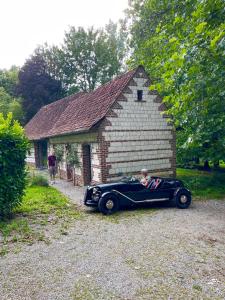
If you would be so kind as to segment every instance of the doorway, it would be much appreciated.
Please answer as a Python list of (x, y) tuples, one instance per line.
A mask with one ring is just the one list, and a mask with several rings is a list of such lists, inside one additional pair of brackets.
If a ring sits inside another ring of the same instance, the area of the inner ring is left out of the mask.
[(92, 174), (91, 167), (92, 169), (91, 162), (91, 146), (89, 144), (85, 144), (82, 146), (83, 158), (83, 177), (84, 185), (89, 185), (91, 182), (92, 178)]
[(37, 142), (36, 141), (35, 148), (35, 153), (36, 167), (42, 169), (47, 168), (47, 141), (45, 140), (41, 140)]

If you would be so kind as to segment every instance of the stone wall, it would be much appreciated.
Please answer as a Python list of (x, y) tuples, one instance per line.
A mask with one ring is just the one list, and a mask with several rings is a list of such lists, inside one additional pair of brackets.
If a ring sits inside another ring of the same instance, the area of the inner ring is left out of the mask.
[[(75, 168), (74, 180), (75, 185), (82, 186), (85, 182), (85, 177), (88, 170), (85, 170), (84, 166), (85, 162), (85, 159), (88, 159), (83, 151), (83, 145), (87, 144), (90, 145), (91, 153), (91, 183), (97, 183), (101, 182), (101, 172), (99, 156), (99, 146), (98, 142), (93, 141), (93, 136), (97, 136), (96, 134), (92, 135), (88, 134), (79, 134), (79, 139), (75, 136), (71, 136), (71, 143), (69, 143), (70, 139), (67, 137), (63, 138), (63, 137), (55, 139), (50, 140), (48, 149), (48, 153), (50, 153), (54, 146), (59, 144), (64, 146), (64, 156), (62, 162), (59, 163), (60, 177), (69, 181), (67, 169), (66, 154), (66, 149), (68, 144), (73, 144), (73, 141), (76, 141), (78, 155), (80, 163), (80, 167)], [(91, 140), (88, 142), (87, 136)]]
[[(75, 142), (78, 146), (78, 152), (81, 164), (80, 168), (76, 168), (75, 173), (75, 183), (82, 186), (85, 182), (85, 177), (88, 170), (85, 170), (85, 160), (88, 159), (83, 150), (83, 145), (89, 144), (91, 148), (91, 183), (107, 182), (116, 180), (126, 175), (139, 175), (142, 168), (147, 168), (151, 174), (165, 176), (175, 176), (176, 168), (176, 155), (175, 134), (173, 128), (167, 121), (167, 117), (164, 112), (165, 108), (161, 98), (156, 91), (149, 91), (150, 81), (143, 70), (139, 70), (135, 77), (130, 82), (108, 112), (105, 119), (94, 129), (87, 133), (56, 137), (50, 139), (50, 144), (63, 144), (66, 152), (66, 144)], [(65, 157), (60, 166), (63, 176), (67, 178), (67, 168)], [(137, 95), (137, 90), (143, 90), (143, 100), (138, 102)]]
[(91, 146), (91, 152), (92, 170), (92, 183), (96, 183), (101, 182), (101, 167), (100, 154), (100, 150), (99, 143), (95, 142), (90, 144)]
[[(156, 91), (149, 91), (149, 81), (144, 72), (140, 72), (130, 83), (108, 114), (105, 128), (102, 134), (102, 138), (108, 147), (105, 159), (105, 169), (107, 169), (107, 181), (115, 180), (119, 178), (123, 175), (133, 174), (138, 175), (142, 168), (147, 168), (151, 174), (166, 176), (175, 176), (176, 163), (175, 160), (175, 137), (173, 128), (167, 121), (167, 116), (163, 115), (164, 105)], [(137, 101), (137, 90), (143, 90), (143, 101)]]

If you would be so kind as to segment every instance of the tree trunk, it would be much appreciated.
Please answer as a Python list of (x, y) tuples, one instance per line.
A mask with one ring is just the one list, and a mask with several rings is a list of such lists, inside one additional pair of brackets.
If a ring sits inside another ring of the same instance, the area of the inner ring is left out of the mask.
[(219, 160), (218, 160), (214, 162), (214, 168), (217, 169), (219, 168)]
[(197, 165), (199, 165), (200, 161), (200, 160), (197, 156), (194, 160)]
[(208, 171), (210, 171), (209, 161), (207, 159), (204, 163), (203, 170)]

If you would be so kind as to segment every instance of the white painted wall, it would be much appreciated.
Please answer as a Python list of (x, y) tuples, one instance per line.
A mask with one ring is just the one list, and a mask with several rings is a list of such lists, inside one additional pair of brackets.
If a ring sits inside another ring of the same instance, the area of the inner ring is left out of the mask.
[(99, 149), (99, 144), (97, 143), (91, 143), (91, 152), (92, 160), (91, 158), (92, 170), (92, 180), (98, 182), (99, 182), (101, 177), (99, 176), (101, 175), (100, 168), (100, 161), (97, 152)]
[(26, 161), (27, 163), (31, 163), (35, 164), (35, 154), (34, 145), (32, 144), (30, 149), (28, 153), (27, 152)]
[(80, 163), (80, 167), (76, 167), (75, 170), (75, 172), (76, 174), (81, 176), (82, 174), (82, 146), (81, 144), (77, 144), (77, 146), (78, 158)]
[[(110, 142), (109, 152), (107, 159), (107, 163), (111, 165), (110, 174), (114, 176), (119, 173), (137, 173), (143, 168), (147, 168), (148, 170), (153, 172), (157, 169), (162, 169), (161, 175), (168, 175), (172, 173), (171, 171), (163, 172), (163, 169), (167, 169), (171, 168), (171, 164), (168, 158), (172, 157), (172, 149), (169, 141), (172, 140), (172, 128), (167, 122), (158, 109), (161, 103), (156, 103), (152, 101), (158, 96), (154, 95), (148, 95), (149, 88), (144, 86), (148, 79), (140, 78), (134, 78), (134, 80), (137, 84), (137, 86), (129, 86), (133, 93), (131, 94), (124, 94), (128, 100), (127, 102), (121, 101), (119, 103), (123, 109), (112, 109), (119, 117), (110, 117), (106, 118), (112, 123), (106, 127), (104, 134), (105, 140)], [(137, 90), (143, 90), (143, 102), (137, 102)]]

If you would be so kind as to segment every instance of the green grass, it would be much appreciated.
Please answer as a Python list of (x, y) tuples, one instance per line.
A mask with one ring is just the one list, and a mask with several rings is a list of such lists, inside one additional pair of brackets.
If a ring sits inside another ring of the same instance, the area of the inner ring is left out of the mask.
[(43, 241), (47, 243), (49, 242), (44, 233), (44, 227), (47, 225), (53, 225), (59, 223), (62, 229), (58, 230), (63, 234), (66, 234), (66, 230), (70, 222), (75, 219), (80, 218), (81, 214), (75, 205), (71, 204), (68, 199), (55, 189), (51, 187), (35, 186), (31, 186), (26, 188), (26, 192), (21, 206), (14, 210), (13, 218), (8, 220), (0, 220), (0, 234), (3, 240), (0, 244), (0, 256), (7, 254), (8, 250), (7, 249), (8, 246), (17, 242), (24, 242), (31, 244), (37, 241)]
[(14, 211), (17, 213), (27, 213), (31, 214), (34, 213), (47, 214), (51, 212), (57, 212), (63, 210), (67, 210), (70, 205), (68, 199), (55, 189), (51, 187), (31, 186), (32, 187), (28, 187), (21, 206)]
[(192, 288), (198, 291), (202, 292), (202, 287), (198, 285), (193, 285)]
[(194, 199), (199, 199), (203, 200), (210, 199), (225, 199), (225, 173), (221, 172), (211, 171), (213, 172), (209, 172), (194, 170), (177, 168), (177, 178), (182, 180), (184, 182), (185, 186), (191, 190)]

